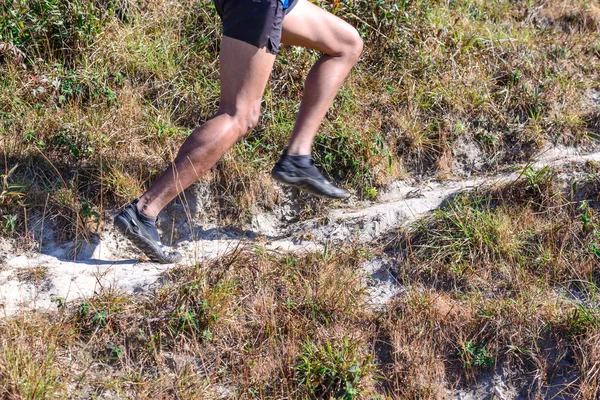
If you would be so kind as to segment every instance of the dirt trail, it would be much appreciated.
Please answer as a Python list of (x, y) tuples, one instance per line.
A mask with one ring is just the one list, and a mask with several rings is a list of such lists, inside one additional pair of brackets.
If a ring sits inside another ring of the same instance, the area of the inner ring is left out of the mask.
[[(217, 257), (241, 246), (264, 246), (275, 251), (293, 251), (298, 252), (318, 249), (326, 243), (346, 240), (373, 241), (390, 231), (423, 216), (439, 207), (445, 199), (457, 193), (500, 183), (507, 183), (519, 178), (519, 173), (513, 173), (455, 181), (435, 182), (398, 181), (391, 184), (380, 195), (377, 203), (360, 202), (341, 208), (331, 209), (324, 225), (323, 219), (291, 224), (281, 223), (274, 214), (259, 214), (252, 223), (252, 233), (245, 235), (231, 231), (216, 229), (195, 229), (194, 235), (189, 235), (177, 244), (177, 249), (185, 254), (184, 263), (193, 263)], [(41, 236), (45, 242), (41, 252), (26, 252), (16, 255), (16, 244), (6, 241), (0, 243), (0, 315), (11, 315), (23, 310), (55, 310), (57, 301), (70, 301), (92, 296), (108, 289), (132, 293), (150, 289), (165, 271), (174, 266), (142, 262), (132, 257), (139, 254), (108, 223), (97, 240), (78, 249), (75, 262), (73, 243), (56, 244), (52, 242), (52, 232), (47, 229)], [(382, 305), (402, 290), (395, 283), (391, 272), (393, 261), (378, 258), (365, 265), (365, 274), (373, 276), (371, 296), (374, 305)], [(532, 165), (537, 169), (547, 165), (558, 166), (573, 162), (600, 161), (600, 153), (582, 154), (573, 149), (553, 148), (539, 155)]]

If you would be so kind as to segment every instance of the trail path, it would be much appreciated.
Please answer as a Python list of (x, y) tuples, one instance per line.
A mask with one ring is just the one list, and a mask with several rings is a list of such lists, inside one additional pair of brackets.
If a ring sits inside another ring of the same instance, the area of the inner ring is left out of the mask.
[[(270, 214), (257, 215), (253, 224), (253, 234), (247, 236), (231, 231), (221, 231), (216, 228), (201, 230), (177, 244), (177, 249), (185, 254), (184, 262), (189, 264), (217, 257), (241, 246), (262, 246), (275, 251), (304, 251), (318, 249), (328, 242), (337, 242), (346, 240), (373, 241), (392, 230), (423, 216), (439, 207), (445, 199), (457, 193), (517, 180), (520, 173), (513, 172), (504, 174), (457, 181), (400, 181), (392, 183), (380, 194), (377, 202), (357, 202), (349, 206), (331, 209), (326, 219), (327, 225), (321, 219), (292, 224), (278, 223), (275, 216)], [(153, 286), (164, 272), (173, 266), (142, 262), (133, 258), (137, 254), (126, 240), (117, 234), (108, 222), (97, 241), (83, 246), (74, 258), (73, 243), (53, 244), (50, 231), (40, 236), (46, 240), (41, 252), (25, 252), (18, 254), (15, 243), (5, 241), (0, 243), (0, 315), (12, 315), (22, 310), (55, 310), (57, 299), (69, 301), (89, 297), (108, 289), (131, 293), (147, 290)], [(384, 303), (400, 291), (390, 272), (390, 260), (376, 259), (365, 265), (365, 272), (373, 276), (376, 281), (372, 286), (371, 295), (375, 305)], [(600, 160), (600, 153), (582, 154), (571, 148), (553, 148), (538, 156), (532, 166), (537, 169), (547, 166), (559, 167), (566, 164)], [(513, 170), (522, 170), (523, 164)]]

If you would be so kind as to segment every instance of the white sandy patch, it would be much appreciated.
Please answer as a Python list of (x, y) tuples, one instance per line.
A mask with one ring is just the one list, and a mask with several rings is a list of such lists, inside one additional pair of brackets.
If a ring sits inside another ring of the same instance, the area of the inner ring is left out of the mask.
[[(362, 202), (351, 207), (332, 209), (326, 219), (328, 223), (323, 225), (321, 220), (290, 224), (285, 221), (278, 223), (275, 214), (256, 215), (251, 225), (252, 235), (214, 228), (200, 230), (175, 245), (184, 255), (183, 265), (189, 265), (215, 258), (244, 246), (262, 246), (270, 250), (284, 252), (317, 251), (327, 243), (340, 243), (346, 241), (370, 242), (401, 226), (424, 216), (437, 208), (449, 197), (461, 192), (513, 181), (519, 178), (518, 172), (496, 176), (441, 182), (418, 182), (412, 181), (394, 182), (380, 195), (378, 203)], [(71, 301), (93, 296), (109, 289), (133, 294), (152, 287), (171, 266), (139, 261), (140, 254), (107, 223), (101, 235), (93, 243), (82, 246), (75, 252), (72, 244), (54, 245), (51, 240), (51, 230), (49, 226), (43, 231), (44, 244), (41, 252), (28, 252), (17, 254), (17, 244), (7, 240), (0, 241), (0, 314), (8, 315), (29, 309), (51, 310), (56, 308), (56, 300)], [(372, 265), (364, 266), (375, 281), (371, 286), (371, 297), (375, 306), (384, 304), (400, 292), (388, 268), (380, 266), (375, 259)], [(539, 161), (533, 164), (536, 169), (546, 165), (557, 166), (571, 162), (600, 161), (600, 153), (582, 155), (571, 149), (558, 148), (545, 151), (538, 157)]]

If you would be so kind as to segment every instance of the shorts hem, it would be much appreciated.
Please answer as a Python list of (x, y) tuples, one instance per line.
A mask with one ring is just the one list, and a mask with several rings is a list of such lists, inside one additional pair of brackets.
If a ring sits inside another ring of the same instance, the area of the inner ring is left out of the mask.
[(254, 42), (246, 37), (241, 37), (243, 36), (237, 37), (236, 36), (229, 34), (223, 34), (224, 37), (226, 37), (244, 42), (257, 48), (258, 49), (266, 48), (266, 50), (270, 53), (274, 55), (277, 55), (279, 51), (279, 48), (274, 48), (273, 44), (271, 42), (270, 44), (270, 39), (267, 39), (267, 43), (261, 44)]

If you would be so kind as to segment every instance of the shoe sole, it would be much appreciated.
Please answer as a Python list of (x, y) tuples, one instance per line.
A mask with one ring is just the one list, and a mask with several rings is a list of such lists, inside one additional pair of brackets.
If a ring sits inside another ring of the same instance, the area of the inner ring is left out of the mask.
[(288, 177), (272, 172), (271, 175), (273, 179), (282, 184), (289, 186), (295, 187), (303, 190), (311, 194), (321, 198), (336, 199), (345, 199), (351, 196), (348, 193), (343, 196), (330, 195), (320, 192), (313, 190), (316, 185), (309, 183), (314, 180), (304, 178)]
[(158, 253), (153, 242), (142, 236), (135, 233), (131, 228), (127, 220), (123, 216), (119, 215), (115, 219), (115, 225), (117, 229), (137, 247), (151, 260), (163, 264), (170, 264), (178, 262), (174, 261), (165, 258), (162, 254)]

